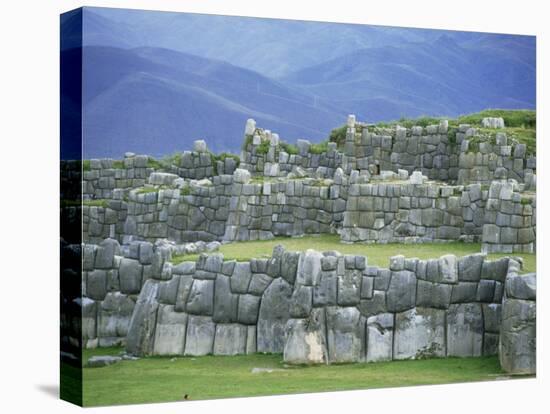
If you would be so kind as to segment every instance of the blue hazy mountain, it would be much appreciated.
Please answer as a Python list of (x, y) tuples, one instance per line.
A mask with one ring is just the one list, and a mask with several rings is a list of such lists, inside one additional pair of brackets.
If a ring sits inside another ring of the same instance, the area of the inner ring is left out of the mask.
[[(347, 113), (356, 113), (359, 119), (371, 122), (423, 115), (453, 116), (492, 107), (507, 108), (535, 108), (535, 37), (526, 36), (251, 18), (117, 9), (83, 8), (85, 155), (118, 157), (127, 150), (158, 155), (189, 148), (193, 140), (205, 138), (214, 151), (229, 150), (235, 152), (240, 148), (245, 120), (252, 116), (263, 127), (279, 132), (284, 139), (291, 141), (304, 137), (314, 140), (324, 139), (333, 127), (342, 124)], [(69, 17), (61, 26), (72, 27)]]
[(342, 121), (343, 113), (297, 89), (290, 89), (257, 73), (222, 62), (164, 49), (146, 47), (128, 50), (109, 47), (84, 47), (83, 54), (84, 70), (83, 107), (84, 149), (86, 157), (112, 156), (119, 157), (126, 151), (160, 155), (190, 148), (195, 139), (204, 138), (213, 152), (238, 151), (241, 147), (246, 119), (253, 117), (260, 124), (284, 136), (322, 139), (330, 129)]
[(326, 62), (297, 71), (281, 80), (288, 85), (298, 86), (345, 109), (358, 115), (360, 119), (375, 121), (394, 119), (404, 116), (434, 115), (445, 115), (454, 116), (487, 108), (534, 108), (536, 71), (534, 44), (528, 37), (503, 37), (490, 39), (484, 36), (475, 41), (466, 42), (462, 47), (452, 36), (442, 35), (433, 41), (409, 42), (391, 46), (362, 49)]

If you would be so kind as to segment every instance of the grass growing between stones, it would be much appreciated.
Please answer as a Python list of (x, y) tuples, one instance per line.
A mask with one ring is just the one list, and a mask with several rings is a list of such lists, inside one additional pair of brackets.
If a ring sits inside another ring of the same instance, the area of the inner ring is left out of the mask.
[[(368, 264), (381, 267), (387, 267), (391, 256), (402, 254), (408, 257), (416, 257), (422, 259), (437, 258), (446, 254), (453, 254), (463, 256), (481, 252), (481, 243), (464, 243), (460, 242), (442, 243), (407, 244), (398, 243), (386, 244), (346, 244), (341, 242), (338, 235), (321, 235), (319, 236), (309, 236), (298, 238), (277, 238), (273, 240), (259, 241), (236, 242), (222, 245), (219, 251), (224, 254), (224, 258), (228, 260), (233, 259), (240, 261), (246, 261), (253, 258), (271, 257), (273, 247), (279, 244), (283, 245), (287, 250), (296, 251), (304, 251), (308, 249), (314, 249), (322, 252), (326, 251), (335, 250), (343, 254), (366, 255)], [(507, 256), (521, 256), (524, 260), (524, 272), (534, 272), (536, 267), (536, 258), (535, 254), (516, 253), (512, 254), (499, 254), (488, 254), (489, 259), (495, 259)], [(189, 260), (193, 261), (197, 259), (199, 255), (190, 255), (173, 257), (173, 262), (178, 263)]]
[[(169, 357), (151, 357), (133, 361), (124, 361), (103, 368), (84, 368), (84, 406), (90, 406), (169, 401), (181, 401), (186, 393), (191, 400), (268, 395), (375, 388), (495, 380), (507, 378), (502, 372), (497, 357), (434, 359), (334, 365), (306, 366), (285, 366), (280, 354), (255, 354), (251, 355), (229, 356), (179, 357), (174, 359)], [(85, 361), (92, 355), (118, 355), (120, 348), (85, 350)], [(259, 372), (253, 373), (253, 368), (260, 368)]]

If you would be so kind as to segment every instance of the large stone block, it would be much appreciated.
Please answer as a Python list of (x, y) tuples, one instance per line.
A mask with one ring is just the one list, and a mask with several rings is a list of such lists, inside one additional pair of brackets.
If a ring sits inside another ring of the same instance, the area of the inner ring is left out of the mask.
[(359, 270), (350, 270), (346, 269), (343, 275), (338, 275), (338, 293), (337, 297), (338, 305), (343, 306), (353, 306), (359, 304), (361, 290), (362, 276), (362, 272)]
[(456, 256), (452, 255), (444, 255), (439, 260), (439, 266), (440, 278), (438, 281), (442, 283), (449, 283), (453, 284), (458, 282), (458, 267), (457, 260)]
[(126, 337), (132, 315), (135, 305), (135, 301), (128, 296), (120, 293), (121, 292), (109, 292), (101, 303), (98, 310), (97, 331), (98, 337)]
[(502, 322), (500, 334), (499, 350), (499, 354), (501, 366), (506, 372), (517, 374), (534, 374), (536, 371), (536, 302), (516, 299), (504, 299), (502, 307)]
[(187, 301), (186, 310), (189, 313), (199, 315), (207, 315), (211, 316), (213, 314), (214, 298), (214, 280), (204, 280), (194, 279)]
[(463, 303), (472, 302), (476, 301), (476, 297), (477, 293), (478, 283), (474, 282), (460, 282), (452, 287), (451, 303)]
[(486, 255), (480, 254), (475, 254), (462, 257), (458, 260), (458, 278), (460, 281), (477, 282), (480, 280), (482, 266)]
[(441, 357), (445, 356), (445, 311), (436, 309), (424, 308), (414, 308), (401, 313), (397, 313), (395, 317), (394, 342), (394, 346), (393, 359), (416, 359), (428, 357)]
[(147, 280), (144, 285), (136, 302), (130, 323), (126, 340), (126, 349), (129, 354), (138, 355), (147, 355), (152, 354), (158, 306), (158, 282), (153, 280)]
[(245, 354), (246, 352), (247, 338), (247, 326), (239, 324), (217, 324), (213, 350), (214, 355), (232, 355)]
[(307, 286), (313, 286), (318, 284), (320, 277), (322, 268), (321, 267), (321, 260), (323, 257), (322, 253), (309, 249), (299, 255), (296, 279), (296, 283)]
[(501, 320), (501, 312), (502, 304), (492, 303), (490, 304), (482, 304), (482, 309), (484, 321), (484, 332), (498, 333), (500, 332)]
[(416, 305), (420, 307), (428, 307), (445, 309), (448, 308), (451, 300), (451, 295), (453, 286), (446, 284), (429, 282), (422, 280), (418, 280), (417, 288)]
[(536, 273), (521, 274), (517, 274), (513, 273), (508, 275), (505, 284), (507, 297), (511, 298), (529, 300), (536, 300)]
[(311, 286), (295, 285), (291, 300), (290, 315), (293, 318), (307, 318), (311, 312), (312, 306), (313, 287)]
[(190, 275), (183, 275), (179, 277), (180, 279), (176, 295), (175, 310), (179, 312), (186, 312), (186, 306), (189, 295), (193, 282), (193, 277)]
[(447, 315), (447, 355), (450, 356), (464, 357), (481, 356), (483, 343), (484, 325), (481, 307), (481, 304), (475, 303), (465, 303), (463, 304), (454, 304), (450, 306)]
[(366, 330), (367, 346), (366, 361), (371, 362), (388, 361), (392, 359), (393, 345), (393, 338), (394, 316), (392, 313), (385, 313), (369, 317), (367, 320)]
[(292, 292), (292, 287), (284, 278), (276, 278), (270, 285), (263, 294), (261, 302), (257, 327), (257, 351), (267, 353), (279, 353), (284, 351), (284, 333), (286, 324), (290, 316), (290, 308)]
[(336, 305), (337, 295), (337, 284), (338, 280), (336, 272), (337, 271), (331, 270), (327, 271), (322, 271), (319, 282), (316, 286), (313, 287), (313, 306), (327, 306)]
[(505, 257), (494, 261), (489, 261), (487, 260), (483, 262), (481, 274), (481, 279), (486, 279), (495, 280), (500, 282), (504, 282), (506, 278), (508, 271), (509, 258)]
[(158, 355), (184, 355), (186, 332), (188, 315), (186, 313), (176, 312), (173, 305), (159, 305), (157, 317), (157, 322), (155, 330), (155, 336), (153, 348), (153, 354)]
[(281, 265), (281, 277), (285, 279), (289, 284), (294, 284), (296, 278), (300, 254), (296, 252), (291, 252), (285, 251), (282, 258)]
[(114, 262), (114, 256), (120, 254), (120, 246), (117, 240), (111, 239), (104, 239), (99, 245), (96, 252), (95, 259), (95, 268), (100, 269), (112, 269)]
[(81, 297), (81, 312), (82, 317), (81, 321), (82, 337), (84, 340), (88, 339), (92, 339), (96, 338), (97, 334), (97, 325), (98, 303), (86, 297)]
[(142, 265), (136, 260), (131, 259), (123, 258), (120, 263), (119, 271), (120, 287), (122, 293), (131, 294), (135, 294), (139, 293), (141, 289), (142, 279)]
[(229, 323), (237, 321), (237, 315), (239, 295), (231, 293), (230, 284), (230, 277), (220, 274), (218, 274), (215, 284), (214, 293), (214, 302), (213, 321), (217, 323)]
[(231, 277), (231, 291), (234, 293), (247, 293), (248, 289), (251, 279), (252, 275), (249, 262), (239, 262), (235, 264), (233, 274)]
[(175, 305), (177, 299), (177, 295), (180, 277), (176, 276), (171, 279), (167, 281), (164, 281), (159, 284), (159, 303), (166, 304)]
[(326, 317), (328, 352), (328, 361), (337, 363), (346, 362), (359, 362), (364, 360), (365, 356), (365, 319), (360, 313), (356, 307), (326, 307)]
[(86, 281), (86, 295), (90, 298), (96, 300), (103, 300), (107, 292), (107, 270), (97, 270), (89, 272), (88, 273)]
[(237, 319), (239, 323), (252, 325), (257, 323), (258, 319), (259, 309), (261, 298), (257, 296), (248, 294), (244, 295), (239, 295), (238, 308), (238, 312)]
[(390, 283), (386, 298), (388, 311), (393, 312), (400, 312), (414, 307), (416, 300), (416, 277), (414, 273), (409, 271), (400, 271), (396, 272), (392, 272)]
[(216, 329), (216, 325), (209, 316), (201, 316), (189, 315), (188, 319), (184, 355), (200, 356), (210, 354), (213, 352), (213, 346)]
[(308, 318), (300, 319), (290, 319), (287, 323), (285, 330), (286, 341), (284, 348), (284, 359), (285, 363), (294, 364), (315, 364), (327, 362), (327, 353), (325, 327), (325, 313), (324, 309), (314, 309)]
[(387, 312), (386, 299), (386, 292), (374, 290), (373, 295), (371, 299), (362, 299), (357, 306), (362, 315), (367, 317), (378, 314)]

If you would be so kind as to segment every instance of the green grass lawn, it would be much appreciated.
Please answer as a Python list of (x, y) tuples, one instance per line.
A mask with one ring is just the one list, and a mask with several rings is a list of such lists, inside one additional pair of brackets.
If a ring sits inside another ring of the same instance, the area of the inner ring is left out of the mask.
[[(508, 378), (501, 370), (497, 357), (458, 358), (398, 361), (389, 362), (310, 366), (285, 366), (281, 354), (255, 355), (187, 357), (151, 357), (133, 361), (123, 361), (117, 364), (100, 368), (84, 368), (84, 406), (90, 406), (171, 401), (180, 401), (186, 393), (191, 400), (313, 392), (346, 390), (477, 381), (488, 381)], [(122, 348), (105, 348), (85, 351), (85, 362), (92, 355), (118, 355)], [(252, 373), (253, 368), (273, 369), (272, 372)]]
[[(407, 257), (416, 257), (421, 259), (436, 258), (446, 254), (453, 254), (460, 256), (481, 252), (481, 243), (464, 243), (460, 242), (444, 243), (406, 244), (399, 243), (387, 244), (347, 244), (340, 241), (339, 235), (331, 235), (309, 236), (298, 238), (277, 238), (273, 240), (263, 241), (238, 242), (221, 245), (220, 251), (226, 259), (235, 259), (239, 261), (244, 261), (254, 258), (270, 257), (274, 246), (281, 243), (287, 250), (296, 251), (303, 251), (309, 249), (314, 249), (320, 251), (336, 250), (343, 254), (359, 254), (367, 256), (367, 264), (382, 267), (387, 267), (391, 256), (401, 254)], [(513, 254), (491, 254), (487, 256), (492, 259), (508, 256), (521, 256), (524, 260), (524, 272), (534, 272), (536, 268), (536, 254), (513, 253)], [(178, 263), (189, 260), (193, 261), (197, 259), (199, 255), (173, 256), (173, 262)]]

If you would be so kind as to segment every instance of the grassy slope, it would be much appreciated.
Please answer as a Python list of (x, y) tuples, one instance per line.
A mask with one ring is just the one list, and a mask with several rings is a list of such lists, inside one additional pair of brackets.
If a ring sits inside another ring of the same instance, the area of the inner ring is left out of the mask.
[[(84, 368), (84, 405), (89, 406), (183, 400), (185, 393), (192, 400), (248, 396), (359, 389), (491, 380), (503, 378), (497, 357), (432, 359), (428, 360), (383, 362), (385, 363), (284, 367), (281, 355), (255, 355), (224, 357), (216, 356), (171, 358), (167, 357), (154, 357), (141, 359), (137, 361), (124, 361), (104, 368)], [(92, 355), (104, 354), (117, 355), (122, 349), (109, 348), (85, 351), (86, 360)], [(251, 373), (253, 368), (269, 368), (277, 370), (272, 372)]]
[[(273, 240), (263, 241), (239, 242), (222, 245), (220, 251), (226, 259), (235, 259), (239, 261), (244, 261), (254, 258), (270, 257), (274, 246), (281, 243), (287, 250), (302, 251), (309, 249), (315, 249), (319, 251), (325, 251), (336, 250), (343, 254), (359, 254), (367, 256), (368, 264), (387, 268), (391, 256), (402, 254), (408, 257), (416, 257), (421, 259), (436, 258), (446, 254), (454, 254), (458, 256), (462, 256), (474, 253), (479, 253), (481, 247), (479, 243), (462, 243), (458, 242), (448, 243), (402, 244), (398, 243), (392, 244), (349, 244), (341, 243), (338, 235), (323, 235), (319, 236), (310, 236), (299, 238), (277, 238)], [(506, 254), (491, 254), (487, 256), (492, 259), (507, 256), (519, 256), (524, 258), (524, 272), (534, 272), (536, 267), (536, 254), (525, 254), (515, 253), (510, 255)], [(187, 256), (178, 256), (173, 258), (174, 263), (190, 260), (193, 261), (197, 259), (197, 254)]]

